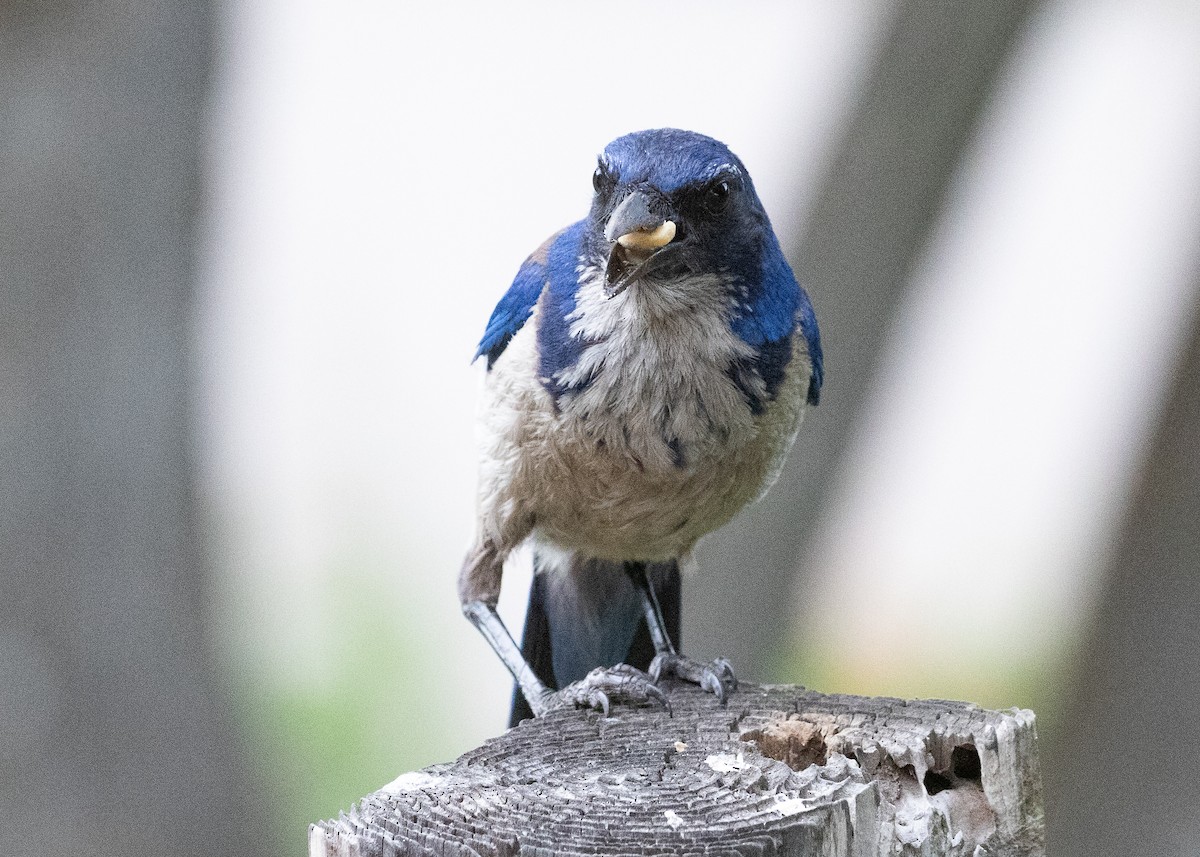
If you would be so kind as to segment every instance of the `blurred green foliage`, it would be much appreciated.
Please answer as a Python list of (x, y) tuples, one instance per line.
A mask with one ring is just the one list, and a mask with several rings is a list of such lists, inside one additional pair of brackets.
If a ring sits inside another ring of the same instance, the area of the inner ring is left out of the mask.
[(822, 692), (905, 698), (927, 698), (969, 701), (991, 709), (1027, 708), (1036, 712), (1039, 731), (1056, 728), (1062, 711), (1064, 690), (1071, 672), (1073, 641), (1065, 637), (1033, 656), (1022, 658), (1004, 657), (993, 651), (970, 651), (967, 645), (945, 651), (943, 658), (923, 660), (913, 659), (901, 669), (881, 669), (874, 665), (858, 664), (847, 658), (846, 651), (832, 644), (798, 639), (779, 651), (769, 671), (768, 680), (772, 683), (798, 683)]
[(445, 712), (449, 703), (444, 685), (430, 678), (430, 665), (438, 660), (428, 635), (420, 599), (398, 600), (386, 580), (358, 564), (324, 574), (326, 614), (321, 618), (328, 648), (324, 655), (327, 671), (302, 684), (285, 680), (261, 663), (244, 669), (239, 701), (260, 786), (266, 789), (277, 829), (274, 838), (283, 854), (304, 853), (308, 824), (333, 817), (401, 773), (454, 758), (466, 749), (445, 727)]

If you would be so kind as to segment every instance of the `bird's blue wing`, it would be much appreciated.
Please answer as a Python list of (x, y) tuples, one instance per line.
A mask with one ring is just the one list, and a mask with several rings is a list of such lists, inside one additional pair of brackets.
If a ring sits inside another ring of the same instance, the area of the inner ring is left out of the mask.
[(492, 367), (512, 339), (529, 318), (548, 278), (547, 264), (551, 247), (563, 232), (559, 231), (548, 239), (524, 261), (510, 287), (493, 311), (473, 359), (486, 355), (488, 370)]
[(801, 288), (798, 312), (798, 321), (801, 332), (805, 338), (811, 366), (811, 374), (807, 396), (807, 402), (812, 405), (819, 405), (820, 391), (823, 381), (823, 355), (818, 325), (811, 301), (807, 293)]
[[(747, 288), (741, 312), (733, 321), (733, 328), (740, 338), (756, 350), (752, 367), (762, 380), (769, 398), (773, 397), (781, 384), (792, 355), (792, 340), (798, 326), (805, 340), (812, 368), (807, 397), (808, 404), (817, 404), (823, 376), (823, 360), (818, 328), (812, 305), (807, 294), (799, 285), (776, 240), (771, 235), (764, 255), (761, 271)], [(735, 381), (749, 395), (752, 408), (758, 410), (763, 406), (749, 386), (735, 377)], [(740, 372), (747, 367), (737, 367)]]

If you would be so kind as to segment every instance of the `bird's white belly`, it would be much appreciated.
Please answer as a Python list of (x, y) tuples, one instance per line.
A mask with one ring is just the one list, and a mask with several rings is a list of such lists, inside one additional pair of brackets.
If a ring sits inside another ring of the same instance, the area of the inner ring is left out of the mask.
[(724, 456), (673, 469), (653, 470), (639, 466), (626, 454), (597, 454), (585, 439), (564, 443), (562, 436), (548, 439), (531, 471), (533, 492), (530, 507), (538, 537), (597, 558), (624, 560), (664, 560), (688, 553), (700, 537), (725, 523), (765, 488), (781, 449), (765, 433), (739, 447), (727, 449)]

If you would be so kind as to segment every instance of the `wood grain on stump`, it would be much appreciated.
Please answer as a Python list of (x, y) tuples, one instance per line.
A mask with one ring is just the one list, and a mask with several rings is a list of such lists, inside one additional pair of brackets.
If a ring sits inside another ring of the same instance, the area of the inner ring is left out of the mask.
[(589, 711), (556, 711), (538, 721), (528, 721), (451, 762), (401, 776), (339, 818), (310, 827), (311, 857), (382, 857), (386, 855), (474, 855), (727, 854), (758, 855), (1043, 855), (1042, 803), (1033, 714), (1027, 711), (992, 712), (964, 703), (825, 695), (794, 686), (742, 686), (723, 709), (712, 696), (684, 684), (667, 683), (674, 716), (659, 707), (615, 707), (609, 719)]

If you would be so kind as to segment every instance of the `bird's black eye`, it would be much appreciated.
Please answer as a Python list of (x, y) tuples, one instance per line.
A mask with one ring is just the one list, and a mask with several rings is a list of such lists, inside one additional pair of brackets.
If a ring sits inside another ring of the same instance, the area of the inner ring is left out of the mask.
[(720, 180), (709, 185), (704, 194), (704, 205), (707, 210), (714, 214), (721, 212), (726, 206), (728, 202), (730, 194), (730, 183), (726, 180)]
[(593, 175), (593, 186), (597, 194), (602, 194), (610, 190), (614, 182), (613, 178), (603, 164), (598, 165)]

